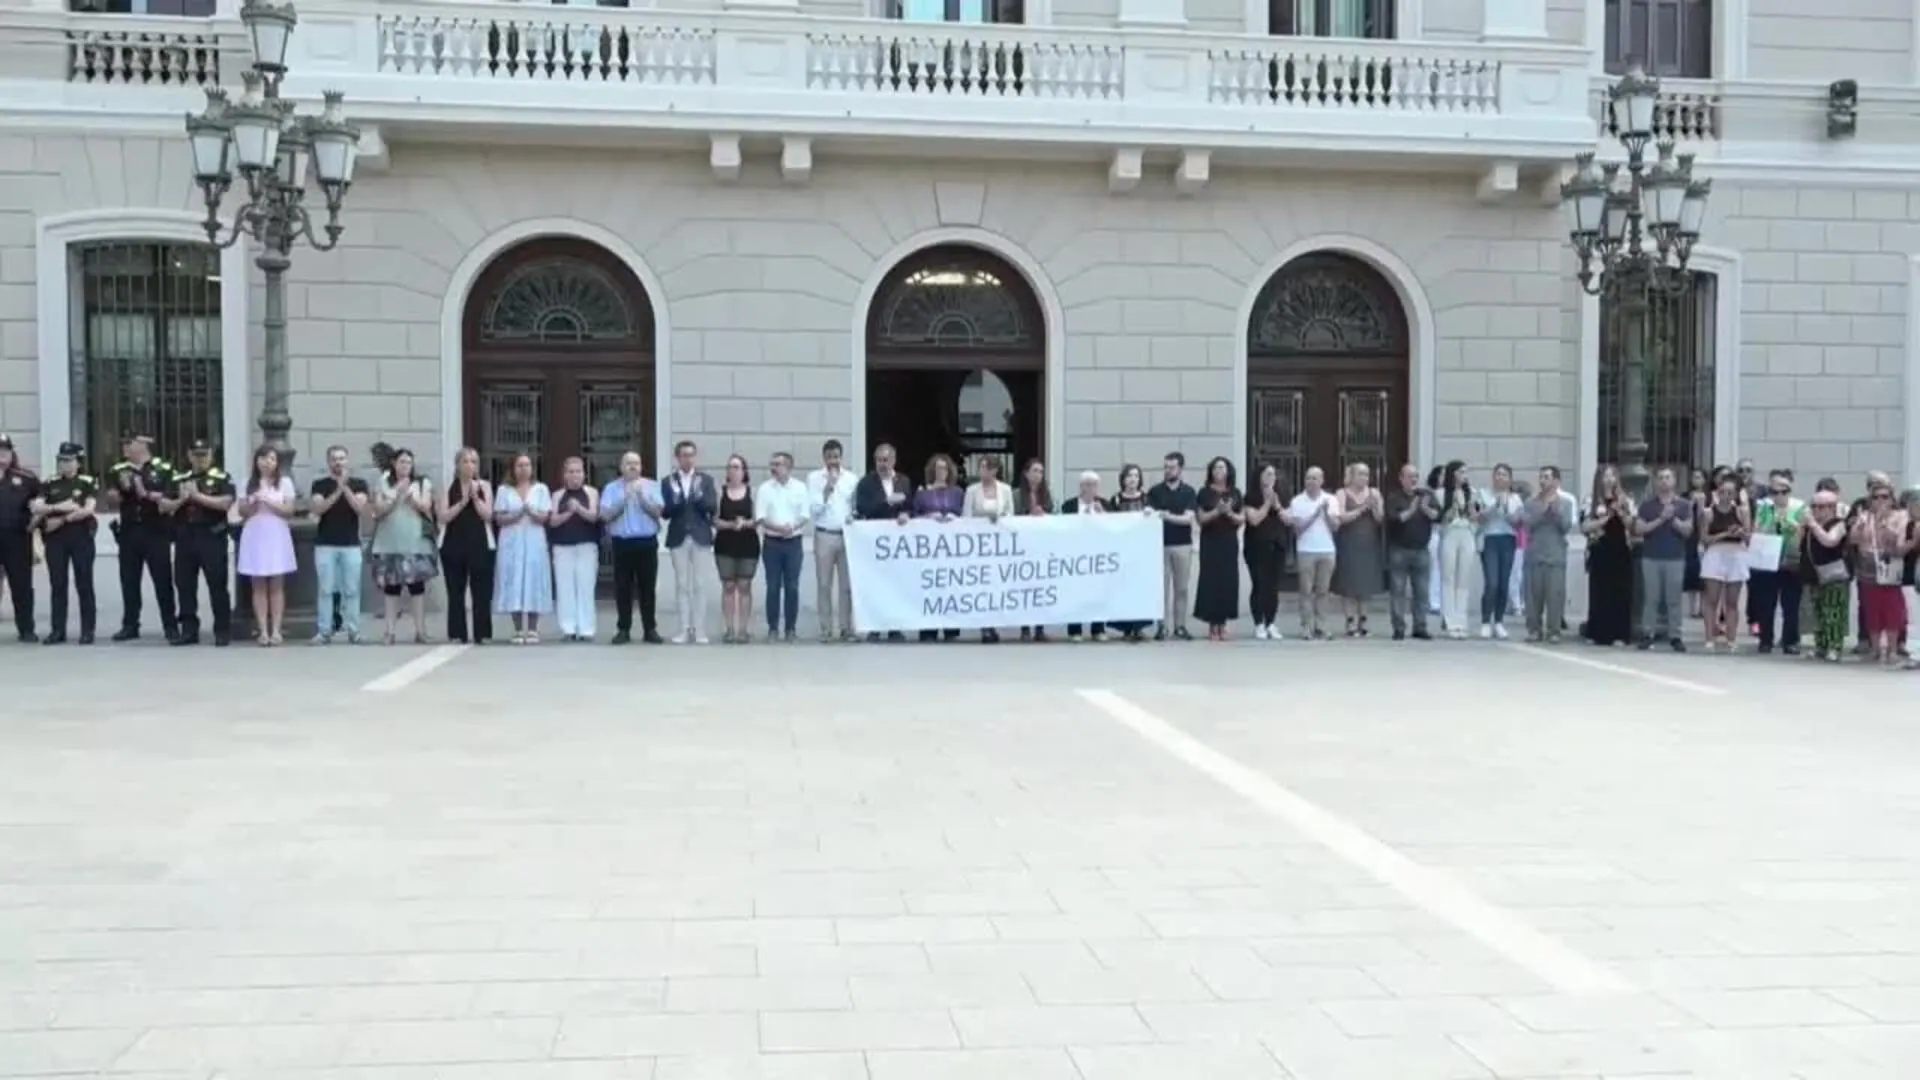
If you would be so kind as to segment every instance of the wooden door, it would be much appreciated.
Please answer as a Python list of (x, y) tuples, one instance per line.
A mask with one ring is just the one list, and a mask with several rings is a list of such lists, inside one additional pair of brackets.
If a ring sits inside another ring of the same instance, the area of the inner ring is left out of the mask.
[(620, 457), (635, 449), (650, 461), (654, 444), (650, 421), (653, 392), (650, 372), (615, 366), (591, 367), (534, 362), (523, 364), (489, 364), (485, 373), (477, 377), (469, 403), (468, 430), (477, 432), (483, 473), (498, 482), (505, 478), (516, 455), (530, 453), (537, 476), (551, 486), (560, 483), (564, 463), (568, 457), (582, 457), (590, 483), (601, 486), (618, 473)]

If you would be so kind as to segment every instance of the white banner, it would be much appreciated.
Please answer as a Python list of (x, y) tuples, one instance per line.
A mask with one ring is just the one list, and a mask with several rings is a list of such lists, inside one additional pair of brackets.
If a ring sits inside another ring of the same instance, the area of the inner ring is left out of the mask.
[(1102, 621), (1152, 621), (1162, 616), (1163, 590), (1162, 523), (1144, 514), (1003, 517), (998, 523), (968, 517), (945, 523), (920, 518), (903, 525), (891, 522), (853, 522), (845, 532), (855, 626), (861, 632), (994, 628)]

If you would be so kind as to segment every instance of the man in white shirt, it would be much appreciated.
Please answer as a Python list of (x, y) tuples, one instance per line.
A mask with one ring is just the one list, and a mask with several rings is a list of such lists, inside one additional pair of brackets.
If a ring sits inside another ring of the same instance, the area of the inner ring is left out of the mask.
[(812, 472), (807, 481), (809, 512), (813, 528), (817, 591), (817, 614), (822, 642), (833, 641), (836, 620), (840, 641), (854, 641), (850, 588), (843, 530), (852, 515), (852, 500), (857, 479), (842, 470), (843, 446), (838, 440), (828, 439), (822, 447), (823, 467)]
[(770, 642), (777, 634), (788, 643), (795, 641), (799, 607), (799, 584), (803, 560), (802, 534), (811, 516), (811, 500), (807, 485), (791, 476), (793, 461), (791, 454), (780, 452), (773, 456), (770, 466), (772, 477), (761, 484), (755, 496), (754, 507), (763, 537), (762, 558), (767, 577), (765, 610)]
[(1301, 631), (1304, 637), (1323, 640), (1329, 637), (1324, 628), (1324, 611), (1335, 569), (1335, 545), (1332, 521), (1338, 510), (1337, 501), (1323, 487), (1325, 473), (1318, 467), (1310, 467), (1305, 474), (1302, 491), (1293, 498), (1283, 514), (1283, 519), (1296, 534), (1296, 559), (1301, 609)]

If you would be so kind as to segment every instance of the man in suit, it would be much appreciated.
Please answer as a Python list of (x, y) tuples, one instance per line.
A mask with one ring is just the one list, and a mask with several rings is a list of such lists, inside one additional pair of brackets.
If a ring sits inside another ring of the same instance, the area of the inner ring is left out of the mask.
[(716, 580), (712, 551), (718, 502), (718, 486), (711, 476), (696, 469), (697, 445), (684, 439), (674, 447), (675, 471), (660, 484), (666, 545), (674, 575), (682, 631), (672, 640), (680, 644), (708, 644), (703, 627), (711, 583)]
[[(856, 517), (861, 520), (879, 521), (894, 520), (903, 525), (911, 518), (913, 486), (909, 478), (895, 470), (896, 452), (890, 444), (880, 443), (873, 452), (874, 470), (859, 480), (854, 492), (854, 508)], [(889, 641), (905, 640), (903, 633), (891, 632), (886, 635)], [(868, 641), (879, 641), (879, 634), (868, 633)]]

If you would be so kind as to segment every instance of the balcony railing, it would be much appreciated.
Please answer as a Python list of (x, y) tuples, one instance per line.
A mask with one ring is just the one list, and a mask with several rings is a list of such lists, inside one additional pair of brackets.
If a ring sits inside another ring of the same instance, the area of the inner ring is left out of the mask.
[[(1664, 80), (1655, 106), (1654, 131), (1657, 138), (1670, 139), (1680, 144), (1714, 141), (1722, 137), (1721, 115), (1722, 99), (1718, 83), (1701, 80)], [(1604, 89), (1598, 89), (1594, 97), (1594, 114), (1603, 136), (1618, 137), (1621, 119)]]
[(157, 17), (76, 15), (71, 17), (78, 24), (63, 30), (69, 82), (139, 86), (198, 86), (219, 84), (221, 77), (221, 40), (210, 20)]
[[(933, 136), (1263, 149), (1344, 148), (1556, 160), (1594, 138), (1584, 51), (1552, 45), (1297, 39), (1079, 27), (934, 25), (768, 13), (686, 12), (431, 0), (302, 0), (287, 90), (298, 97), (340, 88), (364, 123), (624, 126), (660, 129), (868, 136)], [(234, 19), (173, 19), (0, 9), (0, 101), (16, 97), (21, 81), (59, 79), (87, 93), (37, 91), (37, 100), (62, 108), (100, 107), (98, 96), (123, 87), (192, 88), (216, 82), (244, 61)], [(44, 56), (61, 50), (63, 69), (55, 75)]]

